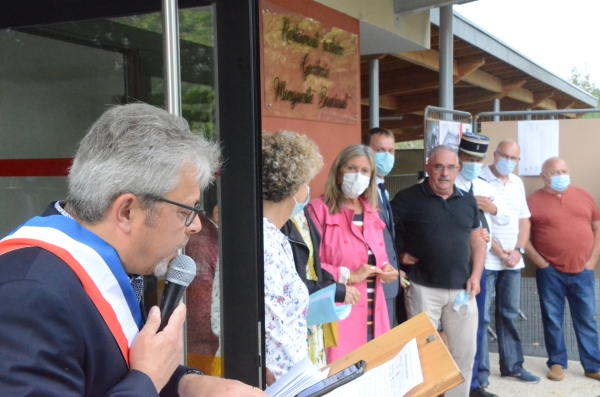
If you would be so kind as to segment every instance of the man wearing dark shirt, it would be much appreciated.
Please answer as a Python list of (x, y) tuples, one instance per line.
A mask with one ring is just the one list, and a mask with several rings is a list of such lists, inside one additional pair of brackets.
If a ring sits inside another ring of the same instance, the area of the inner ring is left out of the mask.
[[(476, 350), (476, 335), (478, 323), (478, 311), (474, 298), (480, 291), (480, 279), (485, 260), (486, 244), (481, 235), (477, 204), (473, 196), (462, 192), (454, 186), (459, 167), (457, 154), (448, 146), (438, 146), (431, 151), (426, 170), (429, 177), (421, 184), (415, 185), (398, 193), (391, 203), (396, 230), (396, 246), (401, 255), (402, 266), (412, 283), (405, 296), (409, 319), (426, 310), (436, 327), (442, 320), (452, 356), (465, 379), (471, 379), (474, 357)], [(468, 397), (470, 384), (465, 382), (446, 393), (448, 397)]]

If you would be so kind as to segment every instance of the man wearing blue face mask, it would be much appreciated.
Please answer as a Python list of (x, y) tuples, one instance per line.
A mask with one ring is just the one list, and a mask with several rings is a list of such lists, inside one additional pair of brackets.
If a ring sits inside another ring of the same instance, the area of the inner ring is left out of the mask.
[[(524, 186), (522, 180), (512, 172), (520, 158), (520, 148), (516, 141), (508, 139), (499, 143), (494, 154), (494, 163), (482, 170), (481, 177), (493, 187), (495, 199), (503, 198), (509, 217), (509, 223), (503, 226), (494, 225), (494, 234), (492, 240), (492, 246), (486, 257), (485, 269), (486, 277), (486, 292), (484, 322), (485, 330), (489, 326), (491, 301), (495, 290), (495, 315), (501, 376), (532, 384), (540, 382), (540, 378), (523, 369), (524, 358), (520, 340), (514, 321), (520, 311), (520, 294), (521, 270), (524, 266), (523, 257), (526, 245), (529, 240), (530, 224), (530, 213), (527, 205)], [(479, 366), (478, 380), (482, 387), (488, 387), (490, 370), (487, 332), (483, 332), (480, 368)]]
[(587, 377), (600, 381), (600, 350), (598, 346), (594, 284), (594, 270), (600, 255), (600, 213), (594, 199), (588, 192), (570, 185), (569, 168), (565, 161), (557, 157), (553, 157), (544, 162), (540, 176), (544, 183), (544, 187), (536, 191), (527, 199), (531, 213), (531, 241), (526, 245), (527, 255), (536, 266), (536, 279), (540, 302), (546, 349), (548, 353), (548, 378), (555, 381), (564, 379), (564, 371), (567, 367), (567, 354), (562, 329), (564, 316), (565, 298), (569, 301), (572, 319), (580, 353), (580, 360)]
[[(370, 130), (363, 143), (373, 149), (376, 164), (379, 201), (379, 215), (386, 225), (384, 232), (384, 240), (390, 264), (398, 271), (397, 253), (394, 241), (395, 237), (393, 218), (389, 201), (390, 201), (389, 194), (385, 188), (384, 181), (384, 177), (390, 173), (394, 165), (395, 159), (395, 138), (392, 132), (383, 128), (377, 127)], [(407, 319), (403, 293), (399, 293), (399, 286), (406, 288), (404, 283), (405, 275), (401, 270), (399, 279), (400, 283), (396, 280), (390, 283), (386, 283), (382, 285), (387, 305), (388, 313), (390, 320), (390, 327), (393, 327), (394, 309), (394, 300), (396, 300), (396, 314), (398, 325)]]
[[(501, 197), (495, 197), (495, 192), (489, 183), (479, 177), (489, 144), (489, 137), (468, 133), (464, 133), (461, 139), (458, 154), (461, 169), (455, 180), (455, 186), (464, 191), (470, 193), (475, 197), (479, 210), (479, 218), (483, 228), (486, 232), (487, 252), (491, 247), (491, 238), (493, 234), (493, 225), (508, 225), (509, 217)], [(496, 397), (496, 395), (488, 392), (478, 383), (478, 370), (481, 357), (481, 349), (483, 334), (486, 329), (484, 322), (486, 287), (486, 275), (483, 271), (480, 283), (481, 292), (476, 296), (479, 318), (477, 334), (477, 351), (475, 358), (473, 375), (471, 381), (470, 397)]]

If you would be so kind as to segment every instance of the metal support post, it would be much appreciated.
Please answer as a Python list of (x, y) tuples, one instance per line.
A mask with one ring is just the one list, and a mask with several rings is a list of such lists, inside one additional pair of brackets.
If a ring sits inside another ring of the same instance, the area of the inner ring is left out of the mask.
[(170, 113), (181, 117), (181, 89), (180, 66), (179, 30), (178, 9), (178, 5), (177, 0), (162, 0), (163, 47), (164, 69), (164, 83), (163, 81), (166, 110)]
[(453, 6), (449, 5), (440, 8), (439, 41), (439, 78), (440, 82), (439, 99), (439, 107), (446, 109), (454, 109), (453, 92)]
[[(495, 113), (500, 112), (500, 100), (501, 99), (498, 98), (494, 99), (493, 108), (493, 110)], [(498, 122), (500, 121), (500, 117), (501, 116), (497, 115), (495, 116), (494, 117), (494, 122)]]
[(379, 127), (379, 59), (374, 59), (369, 61), (369, 127), (372, 128)]
[[(178, 9), (178, 5), (177, 0), (162, 0), (163, 55), (164, 71), (163, 77), (164, 97), (166, 110), (170, 113), (177, 116), (181, 116), (181, 89), (180, 66), (179, 30)], [(185, 365), (187, 358), (187, 320), (182, 330), (183, 336), (184, 353), (180, 364)], [(184, 254), (185, 250), (181, 247), (177, 254)], [(186, 303), (186, 296), (184, 292), (183, 298), (183, 302)]]

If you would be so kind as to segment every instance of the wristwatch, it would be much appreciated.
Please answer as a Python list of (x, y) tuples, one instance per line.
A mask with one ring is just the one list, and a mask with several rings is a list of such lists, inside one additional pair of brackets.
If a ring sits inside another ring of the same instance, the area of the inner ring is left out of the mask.
[(525, 254), (525, 250), (524, 248), (516, 247), (515, 246), (515, 250), (519, 251), (522, 256), (526, 255)]

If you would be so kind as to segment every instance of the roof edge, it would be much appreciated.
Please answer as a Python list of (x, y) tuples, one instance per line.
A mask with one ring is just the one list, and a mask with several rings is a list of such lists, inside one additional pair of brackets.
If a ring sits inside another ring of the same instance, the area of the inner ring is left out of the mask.
[[(598, 106), (598, 98), (558, 76), (554, 73), (536, 63), (529, 58), (496, 37), (454, 10), (453, 27), (453, 34), (457, 37), (505, 62), (537, 79), (542, 82), (551, 86), (585, 103), (594, 108)], [(439, 9), (432, 9), (430, 13), (430, 22), (439, 27)]]

